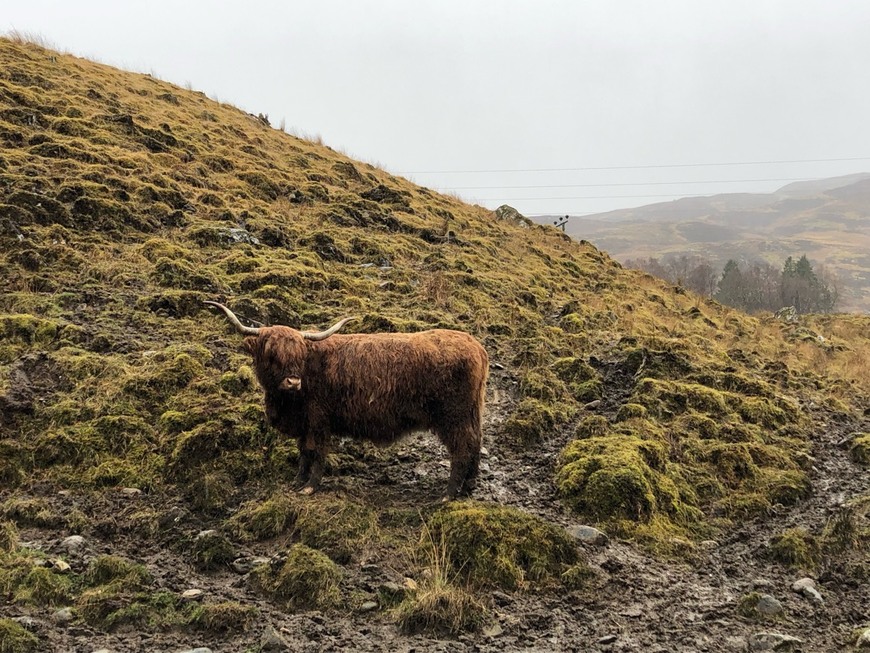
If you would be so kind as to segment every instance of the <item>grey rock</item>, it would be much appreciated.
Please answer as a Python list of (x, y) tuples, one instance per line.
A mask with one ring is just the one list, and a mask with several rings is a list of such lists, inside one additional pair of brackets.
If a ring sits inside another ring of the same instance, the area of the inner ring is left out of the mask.
[(378, 603), (374, 601), (365, 601), (360, 607), (360, 612), (368, 612), (375, 611), (378, 607)]
[(64, 550), (72, 554), (77, 553), (84, 548), (86, 543), (84, 537), (77, 535), (73, 535), (64, 539), (61, 543), (60, 547)]
[(607, 544), (608, 540), (608, 536), (603, 532), (596, 528), (586, 525), (571, 526), (567, 530), (570, 535), (582, 542), (599, 546)]
[(817, 603), (823, 603), (824, 601), (820, 593), (816, 588), (815, 583), (812, 578), (805, 577), (794, 582), (792, 586), (792, 590), (799, 593)]
[(204, 594), (203, 590), (194, 588), (193, 589), (189, 589), (182, 592), (181, 597), (183, 600), (190, 601), (198, 600), (202, 598)]
[(601, 405), (601, 401), (600, 399), (596, 399), (596, 400), (591, 401), (584, 405), (583, 408), (585, 410), (593, 410), (597, 408)]
[(62, 608), (56, 611), (52, 614), (52, 619), (55, 623), (62, 624), (68, 623), (73, 620), (74, 616), (71, 607), (65, 607), (67, 608)]
[(142, 494), (142, 490), (138, 488), (130, 487), (124, 487), (119, 490), (121, 494), (129, 497), (133, 497), (138, 496)]
[(246, 556), (238, 558), (231, 563), (231, 567), (238, 573), (243, 575), (248, 573), (258, 566), (269, 563), (270, 559), (266, 557), (256, 556)]
[(761, 632), (753, 635), (749, 641), (749, 651), (792, 651), (802, 644), (802, 640), (792, 636), (774, 632)]
[(808, 598), (812, 601), (821, 604), (825, 602), (818, 590), (812, 587), (806, 587), (802, 592), (803, 595)]
[(761, 614), (769, 616), (774, 616), (783, 613), (783, 607), (780, 601), (770, 594), (763, 594), (759, 599), (755, 609)]
[(870, 648), (870, 628), (866, 628), (857, 639), (855, 646), (860, 649), (865, 648)]
[(265, 629), (261, 637), (260, 644), (261, 651), (287, 651), (291, 649), (288, 643), (278, 631), (273, 626), (268, 625)]
[(815, 581), (807, 576), (796, 581), (792, 585), (792, 590), (798, 593), (803, 593), (804, 588), (808, 587), (815, 588)]
[(31, 617), (27, 616), (21, 616), (17, 617), (14, 617), (11, 619), (27, 630), (32, 631), (36, 629), (38, 625), (37, 621)]

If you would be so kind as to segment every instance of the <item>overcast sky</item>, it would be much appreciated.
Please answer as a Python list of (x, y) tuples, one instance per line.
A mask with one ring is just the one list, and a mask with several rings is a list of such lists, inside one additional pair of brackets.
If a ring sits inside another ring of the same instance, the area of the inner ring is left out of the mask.
[(593, 0), (309, 0), (305, 2), (152, 1), (3, 1), (0, 30), (37, 33), (62, 50), (188, 86), (253, 113), (268, 114), (274, 126), (285, 120), (288, 131), (321, 136), (326, 144), (432, 188), (455, 191), (464, 198), (494, 208), (505, 202), (528, 214), (581, 214), (649, 203), (687, 195), (736, 191), (767, 192), (796, 179), (825, 177), (870, 170), (870, 3), (865, 0)]

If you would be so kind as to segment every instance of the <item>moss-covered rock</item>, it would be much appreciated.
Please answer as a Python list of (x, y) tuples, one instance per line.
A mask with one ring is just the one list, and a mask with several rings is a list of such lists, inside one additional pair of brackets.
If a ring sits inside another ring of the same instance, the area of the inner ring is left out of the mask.
[(853, 440), (850, 451), (851, 456), (854, 461), (862, 465), (870, 465), (870, 433), (859, 433)]
[(771, 558), (780, 563), (791, 568), (810, 571), (816, 568), (821, 558), (821, 551), (819, 543), (816, 537), (803, 528), (793, 528), (771, 538), (769, 545), (769, 551)]
[(552, 408), (538, 400), (530, 398), (526, 398), (519, 403), (514, 411), (502, 425), (502, 434), (511, 442), (526, 446), (539, 442), (551, 434), (556, 425), (556, 416)]
[(556, 581), (568, 566), (575, 564), (580, 556), (573, 540), (564, 530), (541, 519), (512, 508), (471, 502), (460, 502), (445, 506), (433, 515), (423, 532), (421, 545), (425, 550), (441, 549), (453, 572), (473, 585), (515, 589), (532, 583), (545, 585)]
[(341, 573), (339, 567), (324, 554), (303, 544), (296, 544), (286, 551), (286, 557), (282, 563), (273, 565), (264, 565), (254, 570), (254, 574), (257, 586), (275, 600), (292, 610), (305, 609), (325, 609), (336, 607), (341, 599), (339, 588)]
[(0, 652), (5, 653), (30, 653), (37, 650), (40, 642), (37, 636), (30, 632), (14, 620), (6, 618), (0, 618)]

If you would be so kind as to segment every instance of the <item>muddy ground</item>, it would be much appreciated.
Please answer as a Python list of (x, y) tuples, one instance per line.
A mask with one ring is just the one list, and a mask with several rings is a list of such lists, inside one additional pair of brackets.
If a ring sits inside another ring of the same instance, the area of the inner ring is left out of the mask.
[[(91, 652), (180, 651), (206, 646), (216, 653), (268, 650), (264, 632), (273, 627), (286, 645), (272, 650), (318, 651), (642, 651), (646, 653), (684, 651), (748, 651), (756, 633), (771, 631), (798, 638), (789, 651), (847, 651), (855, 629), (870, 622), (870, 583), (857, 581), (844, 571), (847, 560), (833, 561), (814, 575), (823, 604), (791, 591), (792, 583), (805, 574), (770, 561), (767, 549), (771, 536), (798, 525), (816, 532), (849, 500), (870, 491), (870, 472), (853, 464), (844, 445), (850, 433), (870, 430), (870, 421), (834, 422), (821, 412), (815, 414), (813, 497), (795, 506), (737, 526), (717, 540), (701, 543), (689, 562), (664, 560), (647, 554), (635, 544), (611, 538), (605, 545), (582, 545), (596, 576), (583, 590), (552, 593), (494, 592), (488, 596), (491, 618), (484, 631), (457, 637), (400, 634), (389, 611), (287, 614), (249, 587), (246, 577), (230, 569), (209, 573), (198, 572), (179, 543), (219, 524), (192, 513), (181, 500), (116, 490), (95, 499), (47, 487), (29, 487), (30, 495), (47, 497), (61, 514), (77, 509), (94, 518), (82, 534), (87, 542), (82, 553), (68, 557), (74, 569), (81, 570), (94, 555), (112, 553), (145, 563), (155, 578), (155, 588), (176, 592), (200, 588), (209, 601), (237, 601), (260, 610), (254, 624), (244, 633), (220, 636), (202, 632), (143, 632), (125, 629), (106, 635), (76, 621), (65, 625), (54, 622), (55, 609), (3, 605), (0, 616), (25, 617), (48, 651)], [(486, 426), (486, 451), (476, 499), (514, 506), (567, 527), (580, 524), (557, 500), (552, 480), (555, 460), (570, 436), (566, 429), (532, 451), (519, 452), (503, 445), (494, 435), (512, 400), (510, 375), (495, 371)], [(377, 501), (377, 505), (413, 508), (438, 502), (446, 479), (448, 465), (441, 447), (429, 434), (415, 434), (358, 474), (326, 478), (322, 492)], [(395, 568), (395, 561), (362, 558), (345, 566), (344, 589), (373, 593), (383, 582), (402, 582), (407, 570)], [(738, 599), (754, 590), (775, 596), (784, 606), (783, 615), (767, 622), (744, 618), (737, 613)], [(71, 532), (24, 528), (20, 540), (51, 553), (62, 554), (61, 542)], [(129, 517), (150, 507), (165, 515), (159, 534), (146, 538), (129, 527)], [(286, 540), (241, 545), (241, 554), (269, 557), (283, 548)], [(591, 410), (609, 411), (606, 402)]]

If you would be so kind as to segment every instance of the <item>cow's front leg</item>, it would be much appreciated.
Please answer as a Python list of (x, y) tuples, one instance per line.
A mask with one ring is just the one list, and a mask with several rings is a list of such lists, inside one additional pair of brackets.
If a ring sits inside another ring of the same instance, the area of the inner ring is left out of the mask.
[(324, 439), (309, 436), (299, 440), (300, 453), (299, 458), (299, 469), (296, 480), (296, 487), (300, 493), (308, 495), (313, 494), (319, 487), (324, 471), (326, 452)]
[(299, 451), (298, 462), (298, 471), (294, 483), (294, 489), (298, 490), (304, 487), (308, 482), (310, 478), (314, 454), (313, 450), (306, 450), (304, 447), (304, 439), (300, 438), (298, 442)]

